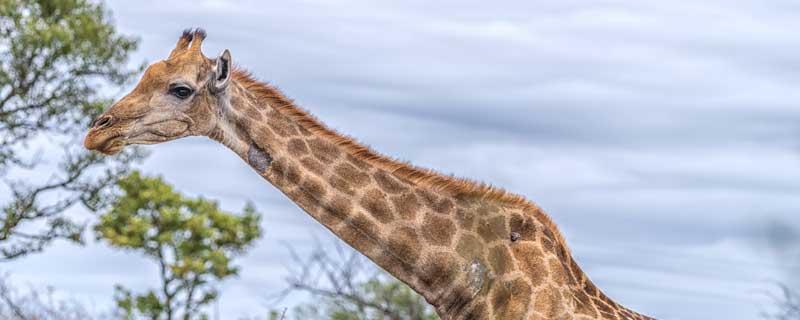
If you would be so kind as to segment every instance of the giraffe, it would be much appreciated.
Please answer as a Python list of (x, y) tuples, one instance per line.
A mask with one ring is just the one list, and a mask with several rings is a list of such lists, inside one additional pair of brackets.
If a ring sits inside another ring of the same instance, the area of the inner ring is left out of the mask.
[(95, 120), (84, 141), (85, 148), (113, 156), (129, 144), (155, 144), (190, 136), (206, 136), (228, 147), (264, 178), (330, 231), (424, 297), (444, 319), (652, 319), (621, 306), (598, 289), (576, 263), (556, 225), (542, 209), (524, 198), (485, 184), (441, 174), (386, 157), (355, 141), (330, 129), (275, 88), (259, 81), (245, 71), (233, 67), (229, 49), (214, 59), (207, 58), (200, 48), (207, 34), (201, 29), (185, 30), (167, 59), (150, 65), (135, 88)]

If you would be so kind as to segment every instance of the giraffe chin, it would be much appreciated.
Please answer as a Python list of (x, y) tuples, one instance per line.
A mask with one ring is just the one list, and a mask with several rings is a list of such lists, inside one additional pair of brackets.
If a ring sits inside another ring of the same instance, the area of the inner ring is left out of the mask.
[(110, 145), (106, 148), (102, 150), (97, 150), (100, 152), (106, 155), (111, 156), (117, 154), (123, 150), (126, 144), (126, 143), (122, 142), (121, 139), (115, 141)]
[(89, 150), (101, 152), (106, 155), (113, 155), (118, 153), (123, 149), (126, 144), (124, 137), (118, 132), (109, 132), (102, 130), (91, 130), (87, 135), (84, 141), (84, 147)]
[(124, 138), (120, 136), (116, 136), (107, 139), (99, 143), (92, 143), (89, 138), (85, 141), (85, 145), (87, 149), (97, 151), (103, 154), (108, 155), (114, 155), (120, 153), (127, 144)]

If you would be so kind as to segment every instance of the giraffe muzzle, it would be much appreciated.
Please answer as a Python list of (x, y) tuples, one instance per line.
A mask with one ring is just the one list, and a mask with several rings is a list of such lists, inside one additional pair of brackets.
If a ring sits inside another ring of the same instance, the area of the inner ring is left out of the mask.
[(84, 141), (84, 147), (89, 150), (98, 151), (107, 155), (112, 155), (118, 153), (125, 145), (122, 132), (117, 128), (113, 127), (119, 122), (118, 119), (111, 115), (100, 115), (93, 123)]

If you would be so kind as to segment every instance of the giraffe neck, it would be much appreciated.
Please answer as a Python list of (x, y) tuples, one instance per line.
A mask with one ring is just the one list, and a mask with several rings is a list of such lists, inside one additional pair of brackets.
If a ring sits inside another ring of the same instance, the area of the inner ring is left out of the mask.
[(376, 154), (364, 147), (327, 129), (272, 88), (251, 79), (244, 73), (236, 71), (227, 95), (220, 98), (217, 125), (208, 136), (229, 147), (251, 166), (256, 172), (275, 186), (311, 216), (358, 251), (419, 293), (434, 306), (442, 319), (526, 319), (541, 316), (552, 318), (582, 310), (590, 319), (625, 319), (627, 310), (614, 303), (597, 290), (572, 260), (558, 231), (542, 211), (528, 202), (498, 201), (497, 197), (481, 196), (495, 191), (483, 185), (461, 192), (443, 187), (448, 178), (415, 169)]
[[(260, 175), (276, 187), (306, 212), (332, 232), (381, 267), (422, 295), (435, 306), (463, 268), (450, 251), (457, 226), (447, 217), (455, 212), (455, 198), (399, 177), (389, 170), (339, 146), (335, 138), (309, 128), (276, 105), (288, 102), (277, 99), (264, 98), (264, 93), (257, 93), (235, 78), (230, 87), (229, 96), (222, 98), (218, 124), (208, 136), (227, 146), (244, 160)], [(280, 94), (276, 91), (267, 94)]]

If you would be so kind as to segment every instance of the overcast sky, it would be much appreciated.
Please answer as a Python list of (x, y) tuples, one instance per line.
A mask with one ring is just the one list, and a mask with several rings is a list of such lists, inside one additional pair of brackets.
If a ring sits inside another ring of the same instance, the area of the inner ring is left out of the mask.
[[(589, 276), (617, 302), (661, 319), (753, 319), (768, 302), (760, 292), (776, 280), (791, 282), (790, 272), (800, 272), (800, 142), (800, 4), (795, 1), (682, 0), (662, 1), (526, 1), (505, 3), (486, 1), (403, 1), (380, 4), (376, 1), (311, 0), (289, 3), (194, 1), (116, 1), (109, 3), (120, 31), (142, 39), (133, 62), (164, 60), (184, 27), (204, 27), (209, 33), (203, 49), (210, 57), (230, 48), (235, 63), (276, 86), (330, 126), (392, 156), (444, 172), (488, 182), (528, 197), (546, 210), (560, 226), (574, 254)], [(218, 309), (225, 319), (262, 313), (268, 308), (265, 297), (283, 288), (283, 278), (291, 267), (283, 241), (305, 251), (315, 238), (334, 239), (328, 232), (257, 175), (228, 149), (206, 138), (191, 138), (146, 148), (152, 152), (140, 169), (163, 177), (184, 193), (219, 199), (224, 209), (238, 210), (251, 199), (264, 214), (265, 237), (239, 263), (243, 268), (240, 277), (225, 282)], [(141, 289), (157, 285), (155, 265), (135, 254), (115, 251), (100, 243), (81, 247), (59, 243), (44, 253), (3, 265), (17, 284), (49, 285), (103, 309), (109, 307), (114, 283)], [(286, 307), (303, 299), (285, 300)]]

